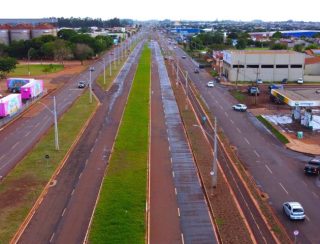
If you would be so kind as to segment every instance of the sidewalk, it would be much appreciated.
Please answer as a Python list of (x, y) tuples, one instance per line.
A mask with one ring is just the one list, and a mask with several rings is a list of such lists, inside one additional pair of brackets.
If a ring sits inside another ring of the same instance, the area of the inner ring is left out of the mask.
[(287, 133), (284, 133), (287, 138), (290, 142), (286, 144), (286, 147), (291, 150), (303, 153), (306, 153), (316, 155), (320, 155), (320, 144), (308, 139), (296, 139), (292, 137), (294, 136)]

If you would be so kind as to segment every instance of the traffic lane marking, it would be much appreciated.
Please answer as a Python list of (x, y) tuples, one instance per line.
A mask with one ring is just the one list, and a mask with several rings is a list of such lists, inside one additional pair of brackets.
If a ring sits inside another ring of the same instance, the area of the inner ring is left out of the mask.
[(254, 152), (259, 159), (260, 157), (260, 156), (256, 150), (254, 150)]
[(289, 195), (288, 191), (286, 189), (282, 184), (283, 183), (279, 183), (279, 184), (284, 191)]
[(237, 127), (236, 128), (239, 133), (242, 133), (240, 129)]
[(268, 167), (269, 166), (265, 164), (265, 166), (270, 173), (273, 174), (272, 170)]
[(249, 146), (250, 144), (250, 143), (246, 137), (244, 137), (244, 139)]

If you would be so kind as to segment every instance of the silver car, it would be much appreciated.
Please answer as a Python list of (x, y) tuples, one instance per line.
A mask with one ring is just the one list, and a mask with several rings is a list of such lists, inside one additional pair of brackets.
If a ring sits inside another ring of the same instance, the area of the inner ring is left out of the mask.
[(299, 202), (286, 202), (284, 203), (283, 204), (283, 210), (286, 215), (292, 220), (303, 220), (305, 219), (305, 215), (304, 210), (302, 206)]

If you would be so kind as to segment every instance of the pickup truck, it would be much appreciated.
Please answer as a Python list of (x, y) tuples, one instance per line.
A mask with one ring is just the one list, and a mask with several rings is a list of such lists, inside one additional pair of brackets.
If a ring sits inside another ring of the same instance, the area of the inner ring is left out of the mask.
[(259, 88), (254, 86), (250, 86), (249, 88), (248, 86), (248, 94), (250, 95), (254, 95), (252, 96), (257, 95), (259, 96), (260, 92)]
[(304, 172), (307, 174), (315, 175), (319, 175), (320, 173), (320, 158), (314, 158), (312, 159), (306, 164), (304, 168)]

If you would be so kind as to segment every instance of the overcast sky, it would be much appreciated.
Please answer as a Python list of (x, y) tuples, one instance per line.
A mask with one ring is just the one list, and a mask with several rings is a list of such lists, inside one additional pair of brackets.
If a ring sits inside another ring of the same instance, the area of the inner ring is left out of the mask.
[(93, 0), (89, 1), (81, 0), (55, 0), (51, 1), (29, 0), (21, 0), (7, 1), (3, 0), (0, 5), (1, 9), (0, 18), (31, 18), (54, 17), (83, 17), (100, 18), (105, 20), (116, 17), (121, 19), (126, 18), (137, 20), (163, 19), (180, 20), (239, 20), (248, 21), (258, 19), (266, 21), (297, 20), (320, 22), (320, 16), (319, 12), (320, 0), (307, 0), (303, 1), (283, 0), (183, 0), (103, 0)]

